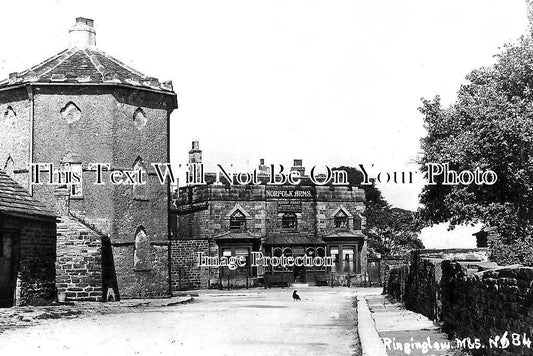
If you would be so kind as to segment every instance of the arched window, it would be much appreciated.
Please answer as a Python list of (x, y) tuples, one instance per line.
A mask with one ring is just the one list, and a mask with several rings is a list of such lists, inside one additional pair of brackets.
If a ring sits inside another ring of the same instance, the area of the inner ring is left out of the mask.
[(273, 256), (276, 257), (281, 257), (283, 254), (282, 249), (278, 247), (273, 250)]
[(75, 104), (72, 102), (68, 102), (60, 111), (62, 117), (66, 120), (69, 125), (73, 123), (78, 121), (81, 117), (81, 111), (79, 107)]
[(139, 226), (136, 231), (135, 235), (134, 252), (134, 270), (139, 271), (145, 271), (151, 269), (150, 262), (150, 247), (149, 240), (144, 228), (141, 226)]
[(4, 172), (12, 178), (14, 178), (14, 161), (10, 154), (5, 163), (3, 168)]
[(147, 117), (145, 113), (141, 108), (137, 108), (134, 113), (133, 116), (133, 120), (135, 127), (139, 130), (140, 130), (146, 125), (147, 121)]
[(4, 120), (8, 120), (12, 119), (16, 117), (16, 114), (14, 110), (11, 106), (8, 106), (5, 112), (4, 113)]
[(335, 228), (340, 228), (347, 229), (348, 227), (348, 217), (346, 213), (342, 210), (339, 210), (337, 214), (334, 217), (334, 224)]
[[(135, 170), (135, 178), (136, 182), (133, 186), (133, 200), (149, 200), (147, 192), (147, 183), (146, 185), (147, 177), (147, 172), (144, 164), (142, 159), (139, 155), (134, 162), (133, 167), (134, 172)], [(137, 183), (142, 182), (144, 183)]]
[(230, 230), (235, 231), (244, 231), (246, 228), (246, 216), (240, 210), (236, 210), (230, 217), (230, 225), (229, 223)]
[(282, 228), (285, 229), (296, 230), (297, 226), (297, 217), (295, 213), (286, 213), (282, 215)]
[(293, 255), (293, 252), (291, 248), (288, 247), (283, 249), (283, 254), (285, 257), (289, 257)]

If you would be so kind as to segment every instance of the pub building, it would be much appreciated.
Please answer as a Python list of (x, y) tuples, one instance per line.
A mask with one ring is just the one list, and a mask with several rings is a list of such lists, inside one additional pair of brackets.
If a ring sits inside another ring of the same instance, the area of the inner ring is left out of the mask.
[[(173, 290), (196, 288), (238, 287), (282, 284), (305, 283), (311, 285), (356, 285), (363, 282), (366, 273), (367, 259), (367, 246), (366, 237), (363, 233), (364, 226), (365, 192), (356, 186), (315, 185), (307, 176), (301, 160), (295, 160), (291, 171), (297, 170), (303, 178), (299, 185), (266, 185), (269, 169), (261, 158), (257, 171), (262, 184), (234, 185), (221, 178), (217, 186), (215, 174), (205, 173), (205, 185), (190, 184), (179, 188), (175, 195), (172, 218), (174, 219), (171, 249), (172, 265), (170, 270)], [(330, 255), (332, 262), (329, 266), (317, 264), (308, 265), (264, 266), (261, 262), (254, 266), (251, 261), (252, 252), (260, 252), (267, 257), (310, 257), (316, 262)], [(243, 257), (247, 265), (233, 270), (225, 266), (200, 266), (200, 255), (214, 257)], [(202, 163), (202, 154), (198, 141), (193, 141), (189, 156), (189, 163)]]

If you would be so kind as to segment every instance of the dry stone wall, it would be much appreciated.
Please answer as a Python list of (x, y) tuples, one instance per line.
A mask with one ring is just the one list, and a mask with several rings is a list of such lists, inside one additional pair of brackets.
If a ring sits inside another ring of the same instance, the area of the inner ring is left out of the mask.
[(433, 258), (414, 253), (409, 264), (391, 268), (388, 274), (388, 282), (385, 286), (384, 292), (405, 303), (407, 308), (420, 313), (433, 320), (442, 322), (444, 330), (460, 344), (474, 355), (533, 355), (533, 268), (520, 266), (495, 266), (482, 262), (464, 261), (460, 262)]

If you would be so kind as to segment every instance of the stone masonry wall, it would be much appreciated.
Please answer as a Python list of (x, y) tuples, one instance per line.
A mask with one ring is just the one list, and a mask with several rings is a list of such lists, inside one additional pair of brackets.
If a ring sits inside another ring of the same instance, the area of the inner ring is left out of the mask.
[[(529, 344), (528, 340), (533, 342), (533, 267), (515, 267), (483, 271), (469, 276), (465, 267), (458, 263), (446, 260), (442, 264), (443, 273), (442, 280), (442, 313), (446, 328), (453, 332), (459, 338), (476, 338), (489, 346), (488, 350), (474, 350), (473, 354), (500, 355), (531, 355), (533, 351), (533, 344)], [(498, 340), (495, 346), (490, 347), (489, 339)]]
[(407, 308), (422, 314), (433, 320), (438, 319), (439, 308), (437, 304), (438, 286), (438, 282), (440, 279), (440, 263), (437, 261), (420, 258), (420, 255), (414, 254), (411, 259), (410, 272), (407, 276), (405, 295), (405, 304)]
[(395, 257), (397, 258), (391, 257), (393, 258), (386, 258), (380, 259), (380, 279), (384, 288), (384, 291), (387, 291), (388, 285), (390, 283), (394, 283), (394, 281), (390, 280), (390, 274), (391, 270), (398, 266), (407, 265), (408, 259), (401, 257)]
[(3, 170), (10, 156), (12, 160), (12, 164), (7, 164), (7, 173), (22, 186), (27, 189), (29, 187), (27, 170), (28, 170), (29, 157), (30, 119), (29, 120), (30, 104), (25, 87), (14, 91), (0, 93), (0, 132), (2, 132), (2, 138), (0, 141), (0, 168)]
[(102, 301), (101, 237), (73, 218), (62, 216), (57, 226), (57, 243), (56, 282), (58, 294), (65, 293), (67, 300), (90, 301)]
[(209, 256), (209, 242), (205, 239), (189, 240), (173, 240), (171, 243), (171, 281), (173, 290), (179, 290), (199, 288), (208, 288), (208, 273), (204, 272), (208, 267), (198, 267), (198, 259), (197, 252), (203, 252)]
[(474, 355), (533, 355), (533, 268), (518, 266), (497, 266), (486, 262), (442, 260), (422, 257), (418, 254), (413, 254), (410, 265), (399, 266), (389, 270), (389, 282), (385, 288), (385, 292), (400, 301), (404, 301), (408, 309), (421, 313), (431, 319), (443, 321), (443, 329), (452, 336), (464, 341), (462, 346), (470, 351)]
[(4, 220), (2, 227), (20, 229), (19, 254), (19, 262), (17, 278), (16, 295), (16, 305), (32, 305), (47, 304), (53, 301), (56, 296), (55, 279), (55, 268), (54, 264), (56, 255), (56, 227), (54, 219), (39, 220), (9, 217)]
[(384, 286), (384, 292), (394, 298), (399, 302), (403, 302), (405, 297), (405, 292), (407, 281), (407, 277), (409, 273), (409, 268), (406, 264), (401, 266), (393, 267), (388, 272), (387, 278), (387, 282)]

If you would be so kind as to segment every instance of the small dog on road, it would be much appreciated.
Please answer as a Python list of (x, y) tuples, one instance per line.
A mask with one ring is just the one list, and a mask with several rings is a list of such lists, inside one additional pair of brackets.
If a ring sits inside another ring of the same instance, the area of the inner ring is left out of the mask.
[(298, 294), (297, 295), (297, 291), (295, 290), (292, 295), (293, 300), (301, 300)]

